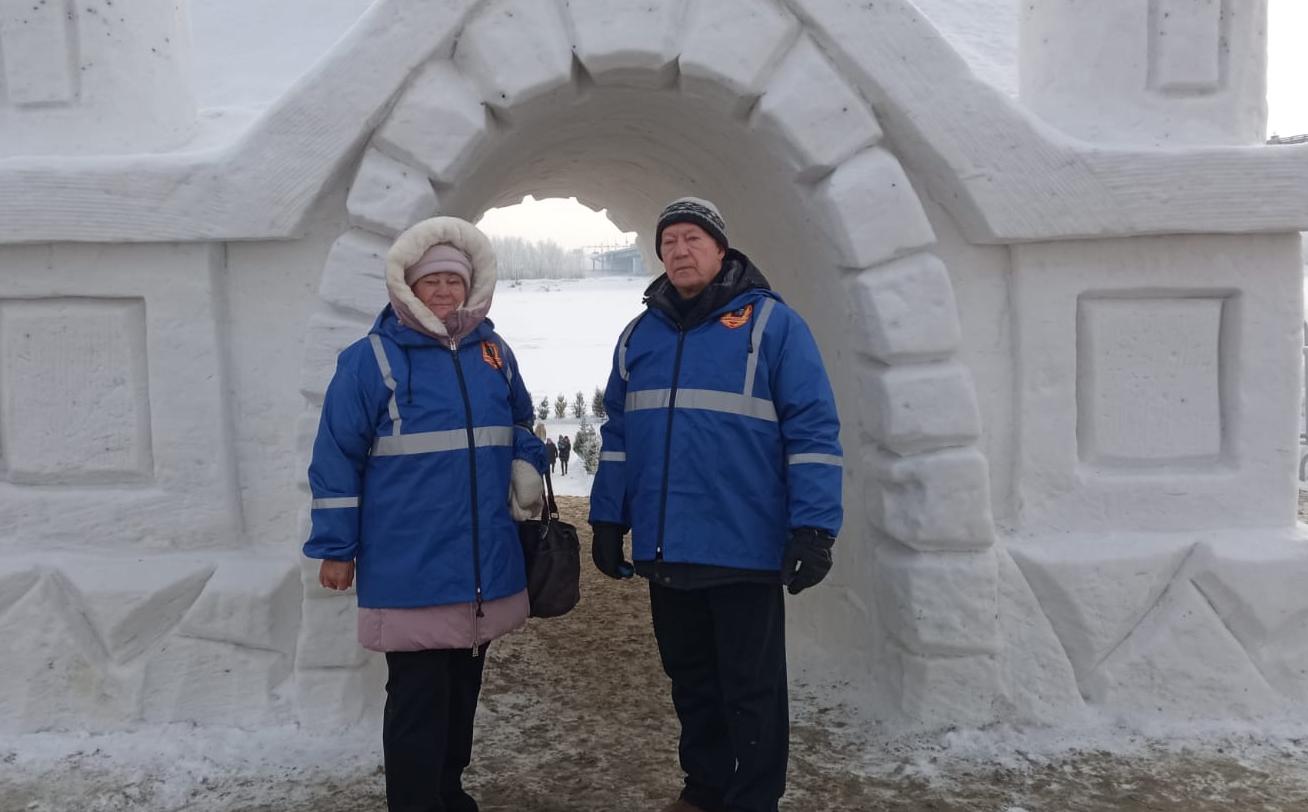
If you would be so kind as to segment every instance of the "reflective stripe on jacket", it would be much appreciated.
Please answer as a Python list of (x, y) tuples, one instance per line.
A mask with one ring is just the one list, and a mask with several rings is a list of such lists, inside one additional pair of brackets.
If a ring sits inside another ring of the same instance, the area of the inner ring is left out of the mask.
[(709, 319), (683, 333), (665, 313), (651, 307), (620, 337), (605, 395), (606, 423), (601, 427), (602, 449), (592, 496), (590, 521), (617, 523), (631, 528), (634, 558), (752, 569), (777, 570), (791, 528), (815, 527), (835, 535), (840, 530), (842, 463), (837, 409), (818, 349), (805, 322), (769, 290), (756, 288), (739, 294)]
[(510, 467), (516, 456), (544, 471), (543, 444), (530, 432), (533, 410), (511, 351), (486, 321), (461, 341), (456, 352), (439, 341), (401, 325), (389, 307), (382, 312), (369, 335), (342, 351), (325, 398), (308, 477), (313, 495), (311, 535), (303, 547), (306, 557), (356, 561), (359, 606), (377, 608), (421, 607), (502, 598), (526, 588), (518, 533), (508, 511)]

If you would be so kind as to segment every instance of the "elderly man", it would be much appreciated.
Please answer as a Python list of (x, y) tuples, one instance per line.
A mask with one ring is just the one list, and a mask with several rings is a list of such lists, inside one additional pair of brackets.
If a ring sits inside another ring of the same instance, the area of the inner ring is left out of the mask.
[[(782, 586), (793, 595), (820, 582), (832, 566), (831, 548), (842, 521), (840, 423), (819, 351), (805, 322), (774, 293), (760, 271), (740, 252), (729, 248), (724, 220), (712, 202), (684, 197), (667, 205), (658, 220), (655, 245), (666, 271), (645, 290), (646, 309), (619, 338), (604, 401), (608, 416), (591, 505), (594, 564), (614, 579), (639, 574), (648, 579), (654, 630), (681, 727), (679, 753), (685, 788), (665, 812), (775, 812), (785, 787), (789, 731)], [(632, 532), (632, 564), (624, 559), (623, 537)]]

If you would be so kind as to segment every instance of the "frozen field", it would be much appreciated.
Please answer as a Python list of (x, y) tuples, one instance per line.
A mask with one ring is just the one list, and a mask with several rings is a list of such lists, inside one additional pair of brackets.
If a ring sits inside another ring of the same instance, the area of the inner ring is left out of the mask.
[(521, 372), (535, 403), (547, 396), (552, 403), (556, 395), (563, 394), (571, 401), (577, 391), (583, 392), (588, 403), (595, 388), (606, 385), (617, 338), (629, 321), (642, 311), (641, 295), (650, 280), (646, 278), (605, 277), (592, 279), (523, 281), (516, 286), (507, 282), (499, 282), (489, 317), (517, 355)]
[[(606, 277), (574, 280), (527, 280), (516, 285), (502, 281), (497, 288), (490, 318), (516, 354), (524, 381), (537, 405), (544, 396), (551, 403), (550, 416), (545, 420), (548, 435), (556, 440), (563, 434), (574, 439), (579, 424), (570, 411), (564, 420), (554, 417), (553, 402), (562, 393), (570, 404), (579, 390), (584, 395), (590, 423), (598, 425), (588, 413), (594, 389), (606, 386), (617, 338), (628, 322), (642, 311), (641, 297), (649, 278)], [(579, 459), (574, 455), (565, 478), (557, 465), (553, 479), (557, 494), (588, 496), (593, 477), (587, 474)]]

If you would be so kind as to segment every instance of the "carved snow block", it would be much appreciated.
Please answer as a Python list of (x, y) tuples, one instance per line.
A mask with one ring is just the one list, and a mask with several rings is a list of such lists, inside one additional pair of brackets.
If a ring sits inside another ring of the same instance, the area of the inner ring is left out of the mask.
[(138, 298), (62, 298), (0, 299), (0, 478), (19, 484), (72, 485), (146, 482), (155, 476), (152, 449), (145, 302)]
[(138, 656), (176, 626), (199, 595), (214, 571), (214, 565), (202, 561), (159, 557), (152, 558), (146, 567), (139, 558), (113, 559), (79, 557), (61, 563), (60, 571), (74, 589), (78, 602), (105, 649), (115, 663), (122, 664)]
[(872, 449), (864, 454), (864, 470), (869, 472), (867, 500), (868, 517), (872, 525), (899, 542), (922, 552), (983, 550), (990, 547), (995, 537), (990, 504), (988, 470), (985, 458), (974, 448), (959, 448), (902, 458)]
[(295, 671), (296, 704), (300, 725), (308, 731), (319, 733), (342, 731), (360, 721), (383, 702), (386, 671), (384, 658), (378, 655), (369, 655), (364, 666), (353, 668), (305, 669)]
[(1271, 685), (1280, 693), (1297, 701), (1308, 701), (1308, 591), (1303, 587), (1308, 581), (1308, 551), (1300, 539), (1291, 538), (1281, 541), (1261, 540), (1255, 545), (1236, 541), (1201, 544), (1195, 556), (1196, 566), (1191, 580)]
[(1009, 545), (1008, 550), (1021, 571), (1062, 644), (1078, 680), (1082, 685), (1097, 665), (1126, 638), (1156, 604), (1194, 545), (1189, 539), (1135, 537), (1120, 534), (1114, 537)]
[(824, 228), (841, 255), (843, 266), (854, 269), (868, 268), (931, 245), (936, 238), (918, 199), (897, 159), (884, 149), (870, 149), (850, 158), (815, 187), (812, 200), (817, 210), (815, 220)]
[(79, 85), (77, 69), (78, 16), (59, 3), (34, 3), (12, 0), (0, 4), (0, 52), (4, 91), (7, 101), (16, 106), (65, 106), (76, 101)]
[(482, 102), (480, 90), (449, 61), (442, 60), (428, 65), (422, 69), (402, 95), (384, 124), (375, 136), (375, 144), (408, 163), (424, 168), (431, 179), (441, 183), (454, 183), (460, 172), (472, 164), (470, 158), (490, 131), (489, 114)]
[(181, 634), (192, 637), (226, 642), (236, 646), (274, 651), (288, 656), (293, 653), (300, 618), (301, 590), (294, 563), (278, 559), (250, 557), (223, 562), (214, 574), (179, 628)]
[(274, 691), (291, 675), (290, 658), (284, 653), (223, 642), (174, 636), (164, 643), (146, 666), (142, 702), (144, 720), (154, 723), (177, 722), (240, 726), (255, 726), (289, 721), (289, 710)]
[(1167, 94), (1204, 94), (1216, 92), (1225, 85), (1223, 65), (1224, 32), (1224, 18), (1233, 11), (1227, 7), (1228, 0), (1149, 0), (1150, 13), (1149, 85), (1153, 90)]
[(0, 616), (34, 587), (40, 576), (40, 572), (33, 563), (21, 561), (8, 561), (0, 564)]
[(389, 302), (385, 280), (385, 258), (391, 242), (367, 230), (351, 229), (340, 236), (332, 246), (325, 264), (319, 291), (320, 298), (338, 307), (368, 316), (374, 316)]
[(993, 549), (977, 553), (918, 553), (895, 542), (882, 542), (876, 549), (874, 564), (877, 598), (881, 616), (892, 636), (909, 651), (920, 655), (945, 656), (999, 653), (998, 601), (998, 569)]
[(573, 55), (569, 36), (556, 3), (545, 3), (538, 0), (494, 0), (485, 5), (459, 37), (454, 57), (455, 64), (478, 83), (483, 101), (502, 111), (561, 89), (571, 84)]
[(976, 655), (957, 657), (927, 657), (898, 649), (899, 671), (899, 710), (909, 719), (928, 728), (948, 726), (982, 726), (994, 721), (999, 714), (1002, 701), (1001, 675), (997, 659), (991, 655)]
[(776, 151), (786, 156), (795, 167), (799, 181), (808, 182), (822, 177), (860, 150), (879, 142), (882, 133), (874, 114), (854, 89), (849, 86), (809, 37), (800, 37), (796, 45), (785, 57), (771, 78), (752, 116), (751, 124)]
[(943, 262), (930, 253), (918, 253), (850, 276), (849, 289), (855, 328), (862, 338), (856, 351), (887, 364), (944, 358), (957, 351), (961, 338), (961, 329), (952, 283)]
[(778, 62), (799, 31), (799, 21), (772, 0), (702, 0), (693, 4), (679, 58), (682, 91), (691, 95), (730, 105), (738, 112), (743, 111), (759, 95), (768, 74)]
[(321, 403), (327, 387), (335, 371), (337, 358), (340, 352), (351, 344), (367, 335), (370, 323), (340, 319), (318, 314), (310, 318), (305, 341), (305, 360), (301, 378), (300, 391), (315, 404)]
[(1211, 607), (1187, 579), (1172, 583), (1154, 609), (1083, 683), (1088, 699), (1122, 710), (1184, 718), (1252, 718), (1285, 709), (1284, 699), (1279, 697)]
[(376, 149), (370, 148), (365, 153), (348, 194), (346, 204), (351, 225), (388, 235), (396, 235), (414, 223), (431, 216), (437, 210), (437, 197), (425, 172), (388, 156)]
[(571, 17), (575, 54), (598, 85), (618, 84), (645, 87), (665, 87), (674, 79), (685, 0), (568, 0), (565, 6)]
[(1097, 467), (1134, 468), (1164, 465), (1212, 465), (1223, 455), (1223, 342), (1225, 297), (1127, 298), (1087, 295), (1078, 299), (1077, 378), (1077, 428), (1080, 459)]
[(901, 455), (970, 444), (981, 435), (981, 420), (972, 379), (966, 368), (956, 363), (903, 365), (863, 370), (860, 378), (863, 397), (860, 404), (863, 430), (880, 446)]
[(139, 716), (140, 669), (113, 669), (94, 633), (66, 590), (53, 577), (44, 577), (0, 618), (0, 635), (9, 654), (0, 659), (0, 730), (16, 734), (49, 730), (104, 731), (114, 729)]
[(1017, 721), (1047, 724), (1063, 720), (1084, 705), (1070, 661), (1042, 608), (1018, 566), (1003, 547), (996, 547), (999, 578), (999, 606), (1002, 641), (1000, 660), (1003, 684)]
[(302, 621), (297, 649), (296, 669), (315, 668), (352, 668), (362, 665), (366, 660), (367, 652), (357, 643), (357, 608), (353, 595), (342, 596), (338, 593), (330, 599), (304, 601), (302, 608)]

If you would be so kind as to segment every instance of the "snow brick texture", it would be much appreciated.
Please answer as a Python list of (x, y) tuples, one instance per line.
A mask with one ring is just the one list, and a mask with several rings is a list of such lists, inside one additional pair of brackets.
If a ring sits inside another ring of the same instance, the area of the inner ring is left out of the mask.
[[(169, 170), (146, 160), (145, 182), (86, 227), (61, 219), (35, 229), (26, 202), (0, 223), (13, 240), (303, 239), (323, 262), (313, 309), (302, 321), (301, 414), (284, 416), (301, 478), (337, 351), (362, 335), (384, 301), (383, 256), (394, 234), (436, 212), (471, 217), (525, 195), (571, 195), (609, 209), (620, 228), (647, 230), (666, 200), (686, 193), (710, 196), (728, 213), (733, 242), (749, 250), (814, 327), (832, 371), (845, 420), (847, 522), (830, 582), (792, 602), (792, 641), (816, 674), (847, 678), (877, 718), (919, 726), (1067, 720), (1088, 705), (1174, 716), (1254, 716), (1308, 701), (1308, 600), (1301, 585), (1308, 559), (1293, 518), (1293, 430), (1300, 345), (1298, 230), (1294, 202), (1308, 185), (1287, 150), (1129, 151), (1090, 148), (1062, 136), (980, 82), (908, 0), (849, 6), (836, 0), (491, 0), (432, 7), (414, 0), (380, 0), (337, 52), (367, 59), (378, 86), (337, 92), (322, 77), (355, 76), (358, 65), (327, 60), (249, 141), (263, 148), (258, 163), (237, 149), (211, 156), (184, 193), (207, 204), (152, 218), (141, 215)], [(61, 458), (14, 457), (23, 410), (1, 403), (3, 490), (22, 535), (0, 569), (0, 630), (17, 653), (0, 666), (0, 727), (106, 729), (160, 720), (253, 726), (295, 720), (318, 729), (338, 729), (375, 710), (382, 691), (380, 662), (355, 645), (353, 596), (319, 589), (313, 562), (293, 560), (308, 525), (306, 484), (298, 483), (299, 525), (283, 551), (249, 550), (241, 536), (240, 456), (225, 433), (223, 356), (222, 252), (192, 244), (140, 265), (192, 271), (122, 303), (132, 280), (87, 291), (63, 266), (92, 264), (81, 249), (0, 247), (0, 269), (41, 268), (0, 303), (0, 395), (39, 382), (78, 404), (78, 381), (40, 379), (15, 337), (50, 324), (30, 302), (56, 296), (74, 314), (92, 297), (94, 318), (75, 320), (68, 346), (97, 346), (122, 375), (84, 381), (113, 418), (105, 457), (50, 440)], [(155, 364), (197, 312), (212, 330), (189, 343), (175, 382), (110, 350), (144, 341)], [(341, 164), (352, 176), (331, 236), (302, 237), (297, 228)], [(359, 46), (358, 31), (396, 42), (421, 29), (431, 57), (402, 68), (403, 47)], [(118, 520), (105, 550), (75, 543), (104, 521), (76, 508), (89, 499)], [(315, 167), (275, 183), (249, 182), (267, 162)], [(356, 133), (298, 121), (321, 108), (365, 128)], [(294, 131), (314, 132), (312, 152), (280, 139)], [(245, 179), (209, 196), (202, 184)], [(1149, 98), (1176, 111), (1186, 99)]]
[[(468, 165), (548, 108), (581, 97), (587, 85), (676, 89), (689, 96), (727, 102), (740, 137), (756, 139), (786, 163), (792, 182), (816, 213), (859, 313), (852, 345), (861, 356), (856, 372), (865, 383), (864, 410), (853, 417), (868, 436), (867, 454), (885, 458), (870, 470), (868, 514), (885, 555), (878, 554), (878, 582), (870, 591), (882, 597), (884, 580), (902, 586), (883, 616), (898, 650), (931, 679), (960, 662), (986, 661), (985, 682), (971, 687), (986, 697), (1002, 694), (997, 667), (998, 580), (985, 460), (975, 447), (981, 430), (972, 378), (955, 359), (961, 332), (948, 274), (930, 250), (935, 234), (899, 161), (879, 145), (884, 137), (874, 112), (788, 12), (771, 3), (569, 3), (564, 17), (549, 3), (497, 0), (476, 15), (462, 33), (453, 60), (435, 60), (416, 76), (374, 138), (354, 178), (348, 204), (353, 229), (338, 239), (325, 266), (320, 294), (327, 305), (310, 325), (304, 393), (310, 404), (301, 425), (311, 426), (337, 351), (360, 333), (384, 294), (379, 283), (386, 239), (417, 217), (433, 213), (444, 190), (468, 181)], [(928, 721), (940, 718), (921, 680), (909, 680), (915, 687), (897, 700), (906, 716)], [(302, 645), (332, 631), (329, 612), (311, 610), (318, 600), (306, 599)], [(677, 52), (681, 15), (696, 15), (692, 33)], [(942, 591), (950, 591), (948, 601), (915, 601)], [(434, 135), (429, 121), (450, 122)], [(968, 715), (980, 720), (989, 708)], [(976, 621), (959, 624), (959, 614)]]

